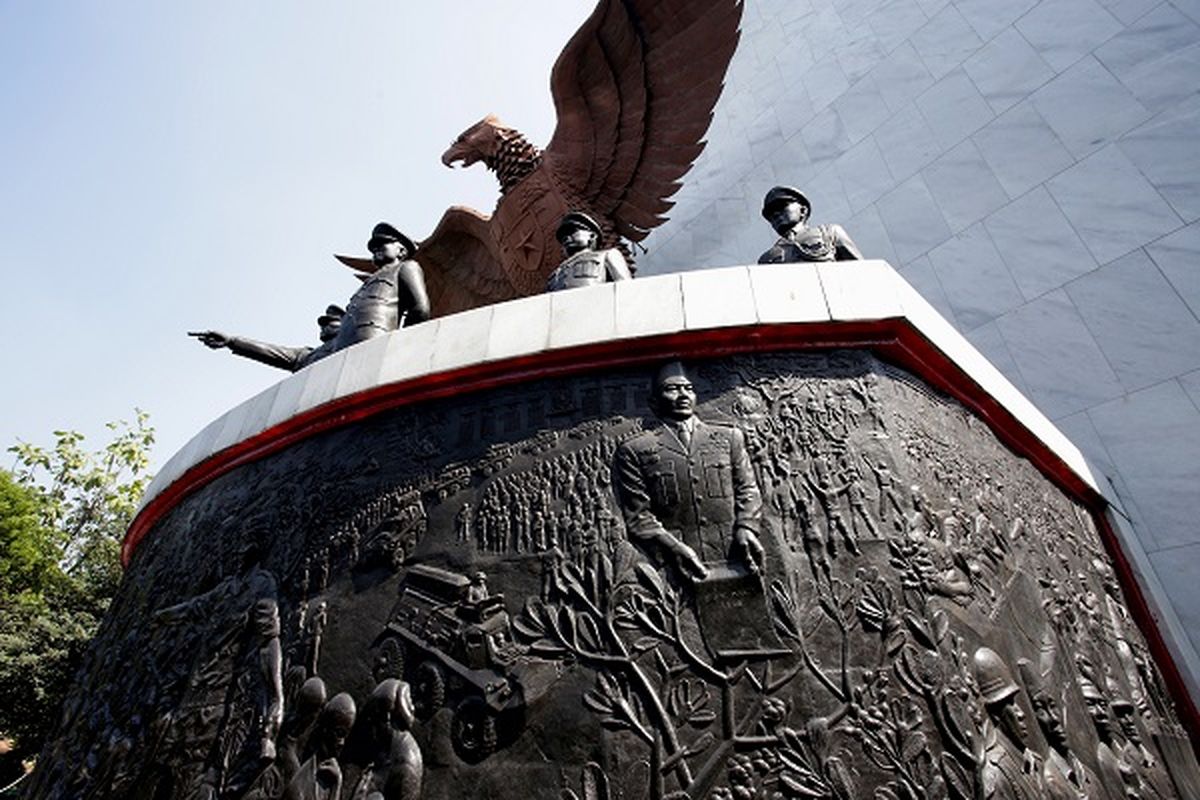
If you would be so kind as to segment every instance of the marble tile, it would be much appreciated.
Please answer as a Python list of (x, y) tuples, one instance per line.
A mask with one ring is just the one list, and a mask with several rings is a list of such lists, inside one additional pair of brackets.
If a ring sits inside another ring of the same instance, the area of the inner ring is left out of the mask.
[(940, 79), (956, 68), (983, 44), (967, 21), (953, 4), (945, 6), (909, 39), (934, 78)]
[(844, 188), (851, 211), (857, 213), (871, 204), (894, 185), (894, 180), (873, 137), (868, 137), (836, 160), (835, 166)]
[(1172, 0), (1172, 4), (1195, 22), (1200, 23), (1200, 0)]
[(895, 114), (875, 131), (874, 138), (892, 174), (897, 181), (903, 181), (911, 177), (942, 153), (942, 148), (935, 139), (932, 131), (922, 115), (913, 106)]
[(752, 160), (756, 163), (761, 162), (782, 145), (785, 139), (780, 127), (780, 124), (773, 108), (768, 106), (753, 120), (747, 134)]
[(1117, 79), (1122, 79), (1138, 68), (1200, 42), (1200, 26), (1181, 13), (1168, 3), (1163, 3), (1093, 51), (1095, 56)]
[(980, 38), (985, 42), (993, 38), (1037, 4), (1039, 0), (1008, 0), (1002, 3), (995, 0), (955, 0), (955, 5)]
[(904, 285), (895, 271), (884, 262), (876, 260), (865, 260), (848, 264), (844, 262), (819, 262), (816, 266), (831, 318), (835, 320), (874, 320), (904, 315), (898, 290)]
[(549, 346), (550, 308), (551, 298), (543, 294), (494, 304), (486, 350), (486, 360), (493, 360), (540, 352)]
[(1200, 75), (1200, 45), (1194, 45), (1143, 65), (1127, 74), (1121, 80), (1139, 102), (1149, 110), (1156, 113), (1173, 107), (1195, 96), (1198, 75)]
[(1195, 316), (1200, 317), (1200, 222), (1192, 224), (1156, 241), (1145, 248), (1147, 252), (1176, 291), (1187, 305)]
[(1160, 4), (1162, 0), (1098, 0), (1103, 7), (1118, 20), (1127, 26), (1133, 23)]
[(887, 57), (882, 45), (874, 34), (868, 31), (844, 43), (836, 50), (835, 56), (844, 74), (849, 82), (855, 83), (873, 70)]
[(433, 353), (442, 321), (455, 319), (453, 316), (430, 320), (420, 324), (402, 329), (389, 337), (388, 344), (377, 380), (381, 385), (423, 375), (430, 373)]
[(1086, 156), (1139, 125), (1149, 117), (1149, 111), (1093, 57), (1088, 56), (1032, 94), (1030, 100), (1068, 150), (1078, 159)]
[(1200, 367), (1200, 323), (1184, 303), (1143, 250), (1139, 249), (1068, 284), (1066, 290), (1109, 362), (1127, 390), (1132, 391)]
[[(789, 142), (802, 142), (797, 134), (803, 126), (811, 121), (815, 115), (815, 107), (804, 86), (798, 81), (793, 80), (792, 84), (774, 107), (775, 114), (785, 140), (784, 147)], [(808, 161), (806, 152), (803, 152), (804, 161)]]
[(1195, 405), (1200, 409), (1200, 370), (1179, 377), (1178, 381)]
[(1017, 30), (1024, 36), (1055, 71), (1063, 70), (1123, 29), (1123, 25), (1093, 0), (1044, 0), (1015, 23)]
[(962, 330), (970, 331), (1021, 305), (1025, 300), (983, 225), (976, 224), (933, 249), (928, 256), (956, 319)]
[(819, 173), (852, 147), (852, 143), (839, 113), (832, 106), (817, 114), (815, 118), (800, 131), (807, 152), (815, 169)]
[(244, 440), (264, 431), (267, 427), (272, 406), (283, 382), (282, 381), (262, 391), (248, 402), (249, 407), (246, 417), (238, 437), (239, 441)]
[(1172, 607), (1180, 622), (1180, 627), (1187, 632), (1193, 650), (1200, 650), (1200, 543), (1149, 553), (1149, 559)]
[(340, 373), (332, 397), (341, 397), (371, 388), (378, 384), (390, 338), (393, 333), (386, 336), (380, 336), (353, 346), (346, 351), (345, 363)]
[(815, 112), (825, 108), (849, 87), (849, 82), (842, 70), (835, 55), (831, 54), (814, 64), (812, 68), (799, 77), (812, 103)]
[(902, 277), (943, 317), (953, 325), (957, 327), (957, 323), (954, 311), (928, 256), (922, 256), (908, 264), (901, 273)]
[(983, 223), (1025, 297), (1032, 299), (1094, 269), (1097, 263), (1046, 189), (1040, 186), (989, 216)]
[(985, 46), (965, 61), (963, 68), (994, 111), (1000, 113), (1012, 107), (1055, 76), (1054, 72), (1023, 37), (1010, 27), (1003, 31)]
[(1200, 529), (1196, 525), (1196, 487), (1200, 485), (1200, 461), (1194, 457), (1200, 450), (1200, 413), (1176, 381), (1167, 381), (1089, 409), (1089, 414), (1107, 450), (1113, 457), (1158, 546), (1166, 548), (1200, 543)]
[(878, 201), (877, 206), (897, 255), (902, 265), (924, 254), (950, 237), (950, 231), (937, 205), (923, 180), (918, 176), (908, 180)]
[(747, 267), (727, 267), (725, 268), (690, 271), (681, 275), (685, 329), (692, 330), (713, 328), (754, 323), (757, 315)]
[(345, 365), (349, 350), (343, 350), (316, 362), (303, 370), (301, 374), (305, 376), (304, 386), (297, 402), (295, 413), (300, 413), (310, 410), (326, 403), (333, 399), (341, 372)]
[(625, 339), (670, 330), (683, 330), (684, 321), (682, 289), (679, 274), (673, 274), (619, 282), (615, 287), (615, 315), (616, 335)]
[(266, 423), (267, 428), (272, 427), (295, 415), (299, 407), (300, 398), (306, 382), (309, 367), (285, 379), (279, 383), (276, 395), (269, 412)]
[(917, 104), (933, 133), (935, 139), (944, 150), (954, 146), (989, 122), (994, 116), (994, 112), (964, 71), (960, 68), (948, 74), (917, 98)]
[(225, 413), (221, 418), (222, 423), (219, 432), (214, 438), (209, 448), (210, 452), (214, 453), (219, 452), (241, 441), (241, 432), (250, 411), (249, 400), (236, 406)]
[(1182, 221), (1137, 168), (1116, 145), (1110, 145), (1048, 181), (1046, 186), (1098, 262), (1102, 264), (1112, 260), (1179, 227)]
[(991, 122), (972, 137), (981, 154), (1010, 198), (1016, 198), (1074, 163), (1074, 159), (1038, 112), (1026, 99)]
[(876, 33), (885, 51), (889, 53), (904, 42), (927, 22), (927, 17), (916, 0), (889, 0), (867, 19), (867, 24)]
[(952, 232), (959, 232), (1008, 203), (1008, 196), (975, 145), (968, 139), (948, 152), (923, 170), (921, 174), (933, 197), (939, 206)]
[(836, 221), (849, 218), (851, 213), (842, 182), (836, 169), (830, 168), (806, 182), (806, 193), (812, 204), (814, 221)]
[(1124, 389), (1064, 290), (1059, 289), (1042, 296), (999, 318), (998, 325), (1036, 404), (1052, 419), (1086, 409), (1124, 394)]
[(996, 322), (992, 320), (969, 331), (965, 335), (972, 345), (1015, 386), (1022, 392), (1028, 394), (1028, 390), (1010, 350)]
[[(476, 363), (485, 360), (489, 339), (493, 307), (485, 306), (438, 319), (439, 326), (433, 342), (429, 365), (430, 372), (441, 372)], [(552, 310), (555, 301), (564, 296), (576, 294), (578, 292), (560, 292), (552, 294)], [(574, 328), (564, 322), (564, 327), (574, 332)]]
[[(1185, 221), (1192, 222), (1200, 218), (1200, 129), (1200, 102), (1193, 102), (1160, 114), (1119, 141), (1120, 150), (1133, 162), (1171, 206)], [(1192, 79), (1200, 79), (1200, 71), (1192, 75)]]
[(855, 83), (832, 104), (842, 122), (851, 143), (858, 143), (878, 127), (889, 115), (880, 90), (871, 77), (867, 76)]
[(765, 323), (824, 321), (831, 318), (815, 265), (775, 265), (750, 268), (749, 275), (758, 321)]
[(884, 260), (896, 267), (900, 264), (877, 208), (873, 204), (850, 219), (844, 225), (848, 233), (865, 257)]
[(934, 80), (918, 54), (910, 43), (905, 43), (898, 47), (878, 66), (870, 72), (889, 110), (894, 113), (909, 106), (914, 99), (933, 84)]

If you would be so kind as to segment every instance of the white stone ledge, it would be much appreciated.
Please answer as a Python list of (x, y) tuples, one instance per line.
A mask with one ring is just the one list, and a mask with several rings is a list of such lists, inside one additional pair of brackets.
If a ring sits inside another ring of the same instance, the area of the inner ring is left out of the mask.
[(1077, 448), (885, 261), (871, 261), (810, 265), (739, 266), (657, 276), (524, 298), (429, 321), (341, 351), (287, 378), (214, 420), (164, 465), (147, 490), (142, 507), (191, 468), (219, 452), (326, 403), (381, 386), (407, 381), (467, 366), (608, 341), (749, 325), (855, 322), (902, 318), (1009, 412), (1094, 490), (1103, 491)]

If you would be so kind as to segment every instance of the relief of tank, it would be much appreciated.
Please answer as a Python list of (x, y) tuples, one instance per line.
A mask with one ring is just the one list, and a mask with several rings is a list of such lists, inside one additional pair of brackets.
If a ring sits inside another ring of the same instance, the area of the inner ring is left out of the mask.
[(489, 593), (483, 571), (469, 576), (427, 565), (413, 565), (407, 570), (388, 624), (376, 642), (375, 679), (404, 678), (411, 683), (418, 717), (428, 719), (444, 706), (453, 709), (450, 734), (455, 752), (467, 763), (477, 763), (521, 734), (528, 707), (544, 694), (558, 676), (559, 664), (528, 655), (523, 647), (514, 641), (503, 595)]

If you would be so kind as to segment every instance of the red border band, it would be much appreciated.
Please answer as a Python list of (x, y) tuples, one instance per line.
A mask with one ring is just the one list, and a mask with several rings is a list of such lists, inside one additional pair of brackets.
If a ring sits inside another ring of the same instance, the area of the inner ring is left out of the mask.
[(1132, 615), (1141, 630), (1171, 692), (1194, 745), (1200, 741), (1200, 716), (1165, 642), (1134, 573), (1104, 513), (1108, 505), (1103, 496), (962, 369), (902, 317), (868, 321), (759, 324), (657, 335), (636, 339), (598, 342), (462, 367), (376, 387), (310, 409), (219, 452), (192, 466), (139, 510), (122, 543), (121, 560), (127, 568), (137, 547), (157, 522), (186, 497), (226, 473), (326, 431), (341, 428), (387, 410), (426, 401), (542, 379), (661, 361), (665, 358), (700, 359), (743, 353), (844, 348), (869, 349), (885, 360), (914, 373), (935, 388), (956, 399), (982, 419), (1005, 445), (1034, 464), (1044, 475), (1091, 510), (1125, 592)]

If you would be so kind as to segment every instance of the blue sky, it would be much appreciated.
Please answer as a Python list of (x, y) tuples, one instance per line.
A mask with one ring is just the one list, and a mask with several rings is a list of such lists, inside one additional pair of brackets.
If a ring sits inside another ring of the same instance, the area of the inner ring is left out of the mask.
[(490, 111), (544, 146), (555, 125), (548, 80), (554, 58), (594, 5), (593, 0), (523, 0), (519, 2), (217, 2), (1, 3), (0, 12), (0, 310), (14, 339), (4, 363), (0, 410), (0, 446), (22, 439), (47, 444), (54, 428), (80, 429), (98, 446), (107, 420), (131, 417), (135, 406), (148, 410), (159, 434), (154, 461), (158, 466), (211, 419), (280, 379), (284, 373), (201, 346), (184, 332), (209, 327), (286, 344), (315, 343), (315, 316), (330, 302), (345, 302), (358, 283), (331, 253), (363, 254), (371, 225), (386, 218), (417, 239), (429, 234), (448, 205), (463, 204), (490, 212), (498, 195), (495, 180), (480, 167), (454, 172), (440, 165), (439, 155), (461, 131)]

